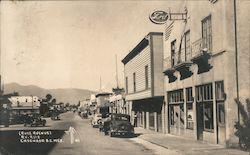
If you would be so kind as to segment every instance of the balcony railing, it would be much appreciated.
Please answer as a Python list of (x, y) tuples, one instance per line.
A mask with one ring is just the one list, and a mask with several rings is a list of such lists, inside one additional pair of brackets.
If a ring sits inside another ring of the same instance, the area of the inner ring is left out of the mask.
[(192, 57), (198, 56), (199, 55), (204, 54), (204, 52), (210, 53), (208, 52), (210, 52), (208, 47), (206, 46), (208, 46), (206, 40), (203, 38), (201, 38), (192, 43), (192, 47), (191, 49), (192, 53)]

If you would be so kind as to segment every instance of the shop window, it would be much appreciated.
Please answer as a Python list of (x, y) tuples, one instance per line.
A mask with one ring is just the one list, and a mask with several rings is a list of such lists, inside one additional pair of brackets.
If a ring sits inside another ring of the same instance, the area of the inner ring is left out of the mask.
[(180, 104), (180, 127), (183, 128), (184, 128), (184, 105), (182, 104)]
[(225, 123), (225, 110), (224, 103), (218, 103), (218, 108), (217, 106), (218, 110), (218, 122), (220, 125), (224, 125)]
[(215, 82), (215, 91), (216, 95), (215, 93), (216, 99), (218, 101), (220, 101), (225, 99), (224, 86), (223, 81), (217, 81), (219, 82)]
[(170, 106), (170, 125), (174, 125), (175, 124), (174, 121), (174, 107), (172, 106)]
[[(203, 85), (196, 87), (196, 98), (198, 103), (203, 104), (203, 112), (204, 130), (212, 132), (214, 128), (213, 121), (213, 93), (212, 84), (205, 84), (207, 85)], [(198, 117), (197, 119), (199, 119)]]
[(188, 88), (186, 88), (186, 100), (187, 116), (187, 128), (189, 129), (193, 129), (194, 124), (193, 115), (193, 100), (192, 87)]
[(210, 103), (205, 103), (204, 106), (204, 129), (208, 131), (213, 131), (214, 127), (213, 122), (213, 106), (212, 102), (208, 102)]
[(149, 115), (149, 126), (150, 128), (154, 128), (154, 112), (150, 112)]
[(219, 82), (215, 82), (215, 93), (217, 105), (217, 117), (219, 125), (224, 125), (225, 123), (225, 108), (224, 103), (225, 97), (224, 88), (223, 81), (217, 81)]
[(184, 99), (183, 94), (183, 90), (176, 90), (178, 91), (169, 92), (169, 102), (172, 103), (183, 103)]

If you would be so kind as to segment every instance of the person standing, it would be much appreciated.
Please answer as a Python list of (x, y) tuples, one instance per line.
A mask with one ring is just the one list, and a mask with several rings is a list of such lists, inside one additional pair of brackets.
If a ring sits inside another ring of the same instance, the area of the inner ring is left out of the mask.
[(134, 127), (137, 127), (137, 112), (135, 112), (134, 119)]

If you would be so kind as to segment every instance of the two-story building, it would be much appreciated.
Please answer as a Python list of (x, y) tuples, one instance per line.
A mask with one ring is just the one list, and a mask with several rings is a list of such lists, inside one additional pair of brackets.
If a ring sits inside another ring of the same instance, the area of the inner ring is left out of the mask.
[(16, 115), (31, 113), (40, 113), (39, 106), (40, 108), (40, 102), (38, 97), (36, 96), (11, 96), (9, 99), (11, 103), (11, 108), (12, 114), (18, 114)]
[(179, 10), (187, 10), (187, 20), (169, 21), (166, 27), (164, 42), (164, 63), (165, 85), (165, 102), (167, 103), (166, 110), (168, 114), (166, 117), (166, 131), (169, 133), (193, 138), (194, 139), (207, 141), (212, 143), (227, 144), (231, 144), (238, 143), (238, 139), (234, 136), (235, 131), (234, 124), (241, 119), (237, 105), (233, 99), (238, 98), (244, 102), (247, 97), (250, 97), (250, 87), (249, 30), (249, 15), (248, 11), (249, 5), (249, 1), (208, 0), (206, 1), (185, 1)]
[(164, 95), (163, 91), (164, 87), (164, 76), (162, 72), (163, 68), (163, 33), (155, 32), (151, 32), (143, 38), (131, 51), (122, 61), (124, 65), (125, 91), (126, 109), (129, 109), (129, 113), (133, 119), (136, 113), (137, 119), (136, 121), (138, 126), (139, 126), (156, 131), (163, 131), (163, 127), (162, 122), (163, 115), (162, 115), (164, 108), (162, 108), (164, 101)]
[(109, 113), (110, 111), (110, 104), (109, 99), (111, 95), (111, 93), (103, 93), (105, 92), (96, 94), (95, 98), (96, 96), (97, 109), (97, 113)]

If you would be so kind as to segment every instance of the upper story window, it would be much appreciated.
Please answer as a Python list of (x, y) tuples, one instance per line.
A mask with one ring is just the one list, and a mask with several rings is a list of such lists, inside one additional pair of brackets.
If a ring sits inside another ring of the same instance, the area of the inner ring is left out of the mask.
[(187, 31), (185, 34), (185, 60), (189, 60), (191, 57), (191, 52), (190, 37), (190, 31)]
[(209, 16), (203, 19), (202, 22), (202, 36), (203, 44), (203, 48), (207, 48), (209, 52), (210, 51), (212, 50), (212, 26), (211, 19), (211, 15), (209, 15)]
[(148, 75), (149, 77), (148, 72), (149, 74), (148, 69), (148, 65), (146, 65), (145, 68), (145, 88), (146, 90), (149, 86), (149, 78)]
[(191, 54), (190, 39), (190, 31), (189, 29), (186, 33), (185, 31), (181, 44), (181, 50), (178, 56), (178, 61), (179, 63), (185, 61), (189, 60), (191, 58)]
[(126, 93), (128, 93), (128, 77), (126, 77), (125, 80)]
[(171, 64), (172, 68), (176, 63), (176, 59), (175, 61), (176, 55), (176, 40), (175, 40), (171, 42)]
[(133, 76), (133, 84), (134, 92), (136, 92), (136, 73), (134, 71)]

